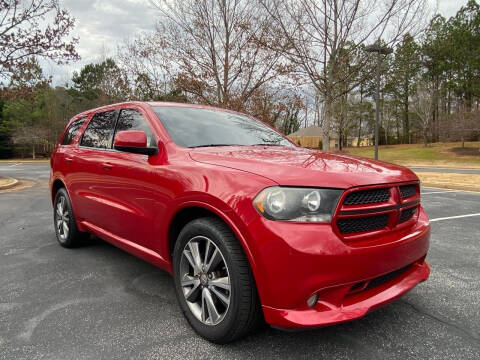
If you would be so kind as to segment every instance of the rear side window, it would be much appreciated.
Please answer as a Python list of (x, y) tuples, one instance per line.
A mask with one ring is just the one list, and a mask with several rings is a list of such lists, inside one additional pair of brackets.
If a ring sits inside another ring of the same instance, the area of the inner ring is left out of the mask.
[(154, 138), (153, 133), (147, 121), (144, 117), (139, 111), (132, 109), (122, 109), (117, 124), (116, 129), (116, 133), (120, 131), (131, 130), (141, 130), (145, 132), (147, 136), (147, 147), (155, 147), (156, 143)]
[(106, 149), (111, 148), (117, 112), (116, 110), (109, 111), (95, 114), (89, 123), (83, 135), (82, 140), (80, 145), (82, 146)]
[(61, 145), (67, 145), (71, 144), (77, 135), (84, 122), (87, 118), (88, 117), (83, 117), (73, 121), (68, 128), (63, 137), (61, 143)]

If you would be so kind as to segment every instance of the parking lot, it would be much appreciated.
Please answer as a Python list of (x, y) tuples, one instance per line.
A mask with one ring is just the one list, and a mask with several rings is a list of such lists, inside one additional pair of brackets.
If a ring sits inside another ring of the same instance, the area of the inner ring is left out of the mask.
[(34, 186), (17, 191), (8, 191), (0, 194), (0, 359), (61, 359), (138, 358), (144, 359), (165, 358), (171, 359), (228, 358), (400, 359), (413, 358), (448, 359), (480, 359), (480, 215), (480, 193), (422, 188), (422, 203), (432, 221), (431, 243), (428, 258), (432, 271), (430, 279), (419, 285), (401, 299), (356, 321), (309, 331), (297, 332), (283, 332), (266, 326), (247, 338), (232, 344), (220, 346), (209, 343), (198, 337), (185, 321), (176, 302), (172, 281), (168, 274), (98, 239), (93, 239), (88, 246), (71, 250), (62, 248), (57, 244), (52, 223), (52, 210), (48, 188), (49, 164), (23, 164), (1, 163), (0, 175), (36, 181)]

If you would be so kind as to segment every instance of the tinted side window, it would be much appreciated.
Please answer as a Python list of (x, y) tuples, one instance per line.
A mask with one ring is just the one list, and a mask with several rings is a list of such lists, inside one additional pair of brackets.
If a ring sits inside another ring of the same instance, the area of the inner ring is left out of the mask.
[(87, 118), (88, 117), (82, 117), (84, 118), (77, 119), (72, 122), (65, 133), (62, 139), (61, 144), (62, 145), (67, 145), (71, 144), (74, 139), (77, 135), (84, 122)]
[(147, 121), (139, 111), (131, 109), (122, 109), (117, 124), (116, 128), (116, 132), (128, 130), (142, 130), (146, 133), (147, 137), (147, 147), (155, 147), (156, 145), (153, 133)]
[(89, 123), (84, 133), (81, 143), (82, 146), (92, 147), (99, 148), (105, 148), (103, 149), (111, 148), (117, 111), (113, 110), (114, 111), (109, 111), (95, 114)]

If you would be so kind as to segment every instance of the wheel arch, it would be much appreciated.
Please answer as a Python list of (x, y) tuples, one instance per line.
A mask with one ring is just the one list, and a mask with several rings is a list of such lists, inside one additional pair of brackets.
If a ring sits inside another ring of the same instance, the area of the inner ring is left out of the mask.
[(56, 194), (60, 188), (65, 188), (66, 190), (66, 186), (65, 183), (60, 179), (58, 178), (54, 180), (51, 186), (51, 198), (52, 204), (54, 203)]
[(231, 218), (224, 212), (213, 206), (211, 204), (199, 202), (188, 202), (175, 212), (170, 222), (169, 223), (167, 236), (168, 240), (166, 243), (167, 249), (166, 249), (171, 267), (170, 272), (172, 272), (172, 254), (176, 241), (181, 230), (188, 222), (201, 217), (214, 217), (219, 219), (228, 226), (240, 243), (250, 265), (259, 296), (261, 296), (261, 290), (259, 286), (260, 282), (258, 281), (257, 268), (253, 252), (246, 239), (239, 228)]

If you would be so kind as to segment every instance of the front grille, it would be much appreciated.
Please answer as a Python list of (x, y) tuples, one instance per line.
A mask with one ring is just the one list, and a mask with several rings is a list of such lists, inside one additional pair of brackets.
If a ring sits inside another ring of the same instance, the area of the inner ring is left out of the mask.
[[(419, 187), (418, 183), (409, 182), (411, 183), (393, 184), (386, 184), (381, 187), (377, 185), (353, 189), (346, 193), (334, 216), (335, 230), (338, 236), (346, 242), (352, 242), (356, 240), (374, 240), (378, 242), (386, 241), (387, 237), (383, 237), (381, 233), (386, 233), (392, 231), (398, 226), (404, 227), (409, 225), (413, 225), (419, 208), (420, 199)], [(357, 289), (354, 291), (361, 291)]]
[(400, 186), (401, 197), (403, 198), (407, 198), (416, 195), (417, 191), (416, 186), (414, 185), (403, 185), (405, 186)]
[(402, 223), (407, 221), (413, 217), (415, 213), (417, 208), (415, 207), (411, 207), (413, 208), (405, 209), (401, 212), (399, 223)]
[(381, 188), (377, 189), (373, 189), (353, 192), (347, 195), (344, 201), (344, 205), (355, 205), (364, 204), (385, 202), (389, 200), (390, 194), (388, 188)]
[(389, 214), (381, 214), (381, 215), (353, 218), (346, 218), (337, 220), (337, 225), (340, 230), (343, 234), (357, 233), (376, 230), (381, 229), (387, 226), (389, 218)]

